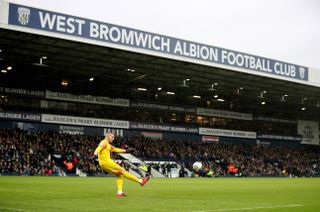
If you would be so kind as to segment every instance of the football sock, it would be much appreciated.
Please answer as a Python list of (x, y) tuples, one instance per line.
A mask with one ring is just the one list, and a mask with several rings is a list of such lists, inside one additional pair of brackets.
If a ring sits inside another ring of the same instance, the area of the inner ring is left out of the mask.
[(121, 192), (122, 194), (123, 182), (123, 175), (119, 174), (118, 176), (117, 174), (117, 187), (119, 195)]

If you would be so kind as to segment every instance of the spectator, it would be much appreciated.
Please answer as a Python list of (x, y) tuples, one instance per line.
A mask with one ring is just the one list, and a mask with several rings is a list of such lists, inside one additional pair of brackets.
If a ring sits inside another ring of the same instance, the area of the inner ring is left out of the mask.
[(64, 161), (63, 162), (66, 167), (66, 170), (68, 174), (72, 174), (73, 172), (73, 163), (69, 161), (70, 162)]

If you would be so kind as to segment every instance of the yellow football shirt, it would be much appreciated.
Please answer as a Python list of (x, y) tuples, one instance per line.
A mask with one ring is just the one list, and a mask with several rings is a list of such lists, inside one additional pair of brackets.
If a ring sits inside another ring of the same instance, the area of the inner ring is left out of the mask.
[(112, 152), (116, 152), (118, 153), (125, 152), (125, 150), (118, 148), (115, 147), (111, 145), (108, 141), (104, 140), (102, 140), (99, 145), (96, 149), (95, 151), (98, 152), (98, 156), (99, 164), (101, 164), (111, 162), (109, 161), (113, 159), (111, 159), (110, 154)]

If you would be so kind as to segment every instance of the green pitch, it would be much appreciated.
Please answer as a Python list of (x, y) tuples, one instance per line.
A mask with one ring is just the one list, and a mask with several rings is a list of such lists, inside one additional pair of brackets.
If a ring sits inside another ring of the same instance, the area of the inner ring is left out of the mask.
[(6, 177), (2, 176), (0, 179), (0, 211), (36, 212), (53, 211), (73, 211), (77, 212), (84, 211), (123, 211), (127, 212), (136, 211), (146, 212), (153, 211), (204, 212), (227, 211), (304, 211), (320, 211), (320, 178), (298, 178), (292, 179), (286, 178), (253, 178), (187, 179), (151, 179), (144, 188), (135, 183), (125, 180), (124, 185), (124, 190), (128, 196), (120, 198), (115, 196), (116, 188), (116, 178), (92, 178), (70, 177)]

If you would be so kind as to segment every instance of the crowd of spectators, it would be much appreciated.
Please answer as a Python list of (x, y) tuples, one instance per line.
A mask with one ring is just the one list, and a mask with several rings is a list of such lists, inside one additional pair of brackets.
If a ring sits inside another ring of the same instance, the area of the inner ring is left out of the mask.
[[(320, 148), (313, 146), (270, 146), (239, 143), (240, 144), (212, 143), (205, 143), (194, 141), (176, 141), (154, 140), (142, 137), (133, 137), (128, 139), (127, 144), (136, 148), (134, 154), (143, 159), (163, 160), (164, 159), (175, 161), (190, 169), (194, 161), (202, 161), (206, 172), (212, 172), (217, 176), (228, 176), (232, 174), (239, 174), (243, 176), (320, 176)], [(236, 167), (239, 173), (228, 173), (228, 165)]]
[[(113, 145), (123, 148), (131, 148), (134, 155), (144, 160), (152, 161), (158, 161), (163, 160), (174, 161), (183, 166), (191, 170), (192, 163), (196, 161), (202, 161), (204, 167), (204, 171), (212, 173), (215, 176), (228, 176), (238, 174), (242, 176), (320, 176), (320, 148), (317, 146), (300, 146), (296, 147), (284, 146), (270, 146), (247, 144), (205, 143), (193, 141), (178, 141), (154, 140), (140, 136), (136, 137), (124, 138), (118, 137)], [(102, 138), (101, 136), (79, 135), (61, 134), (57, 132), (36, 132), (24, 131), (16, 129), (0, 129), (0, 175), (56, 175), (75, 174), (76, 169), (80, 170), (88, 175), (99, 175), (103, 174), (93, 154), (94, 149), (98, 143)], [(236, 168), (237, 173), (230, 173), (228, 167), (230, 165)], [(72, 168), (67, 170), (66, 163), (72, 163)], [(158, 167), (159, 170), (164, 170), (168, 167)]]
[[(21, 175), (65, 175), (67, 171), (67, 167), (63, 163), (73, 162), (73, 170), (68, 170), (68, 173), (75, 173), (75, 169), (79, 168), (88, 173), (95, 173), (99, 168), (94, 162), (94, 158), (92, 158), (92, 149), (95, 148), (95, 141), (99, 138), (92, 136), (61, 134), (54, 132), (33, 132), (14, 129), (0, 129), (0, 174)], [(61, 163), (56, 163), (60, 160), (55, 160), (55, 156), (59, 155), (62, 159)]]
[(0, 129), (0, 173), (3, 174), (28, 175), (44, 175), (48, 173), (59, 172), (58, 168), (55, 163), (55, 161), (51, 159), (49, 152), (51, 151), (51, 147), (43, 142), (43, 133), (30, 133), (17, 130), (12, 130)]

